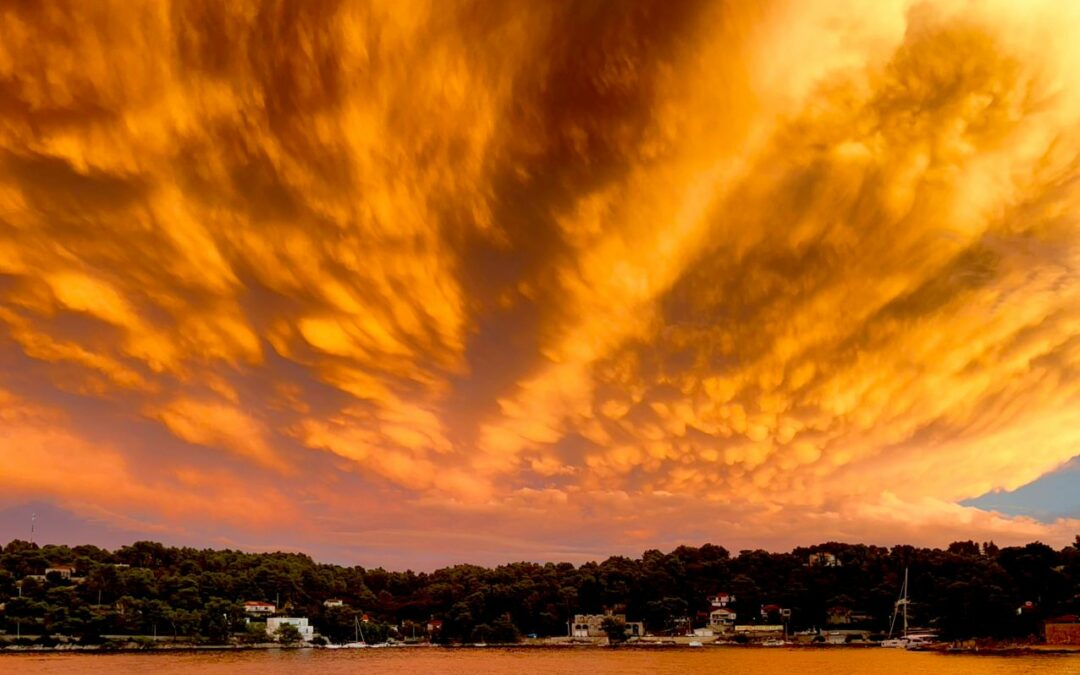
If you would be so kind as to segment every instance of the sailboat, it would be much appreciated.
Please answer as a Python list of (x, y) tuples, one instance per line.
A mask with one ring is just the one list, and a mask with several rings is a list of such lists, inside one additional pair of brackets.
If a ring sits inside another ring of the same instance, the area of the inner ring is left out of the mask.
[[(905, 567), (904, 579), (900, 595), (894, 606), (894, 611), (890, 625), (889, 637), (880, 643), (882, 647), (908, 649), (920, 649), (933, 640), (931, 635), (913, 634), (909, 632), (908, 615), (909, 595), (909, 572)], [(900, 637), (893, 638), (898, 617), (902, 617), (902, 632)]]
[[(908, 595), (908, 587), (909, 577), (908, 570), (905, 566), (904, 579), (901, 590), (900, 597), (894, 605), (894, 611), (890, 625), (889, 638), (881, 642), (881, 647), (896, 648), (906, 648), (908, 645), (908, 619), (907, 610), (909, 602)], [(903, 628), (902, 636), (898, 638), (893, 638), (894, 633), (898, 616), (902, 612)]]
[(369, 646), (364, 638), (359, 619), (354, 616), (354, 627), (355, 637), (353, 642), (350, 642), (339, 645), (328, 645), (329, 648), (336, 649), (353, 649), (368, 648)]

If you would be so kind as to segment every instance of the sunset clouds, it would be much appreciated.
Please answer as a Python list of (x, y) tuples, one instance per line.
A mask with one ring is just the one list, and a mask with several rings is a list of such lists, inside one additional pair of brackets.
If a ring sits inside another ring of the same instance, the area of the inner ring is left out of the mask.
[(707, 540), (738, 548), (838, 539), (941, 544), (956, 538), (1071, 541), (1080, 522), (1041, 523), (959, 505), (991, 490), (1013, 490), (1062, 466), (1080, 452), (1080, 52), (1080, 9), (1059, 2), (788, 2), (762, 3), (208, 2), (18, 3), (0, 10), (0, 487), (4, 503), (41, 499), (120, 527), (255, 547), (273, 544), (328, 551), (364, 562), (577, 557)]

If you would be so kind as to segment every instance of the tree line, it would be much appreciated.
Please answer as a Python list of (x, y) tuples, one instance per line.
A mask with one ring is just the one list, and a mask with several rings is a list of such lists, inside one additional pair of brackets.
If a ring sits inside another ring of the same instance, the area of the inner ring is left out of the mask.
[[(910, 575), (910, 621), (951, 639), (973, 637), (1013, 638), (1039, 634), (1041, 622), (1050, 617), (1080, 613), (1080, 535), (1075, 543), (1059, 550), (1041, 543), (999, 548), (992, 543), (956, 542), (944, 549), (827, 543), (780, 553), (749, 549), (733, 554), (719, 545), (681, 546), (667, 553), (651, 549), (638, 558), (616, 556), (586, 564), (520, 562), (491, 568), (462, 564), (427, 573), (324, 564), (298, 553), (260, 553), (172, 547), (144, 540), (112, 551), (89, 545), (71, 547), (11, 541), (0, 552), (0, 625), (8, 634), (65, 635), (91, 642), (105, 635), (153, 635), (221, 642), (250, 634), (242, 602), (253, 600), (275, 602), (283, 614), (308, 617), (322, 636), (334, 642), (352, 640), (358, 619), (368, 640), (425, 638), (444, 641), (513, 642), (523, 635), (566, 636), (572, 616), (615, 610), (659, 635), (706, 623), (709, 594), (732, 593), (739, 624), (777, 621), (761, 607), (790, 608), (790, 630), (825, 629), (837, 621), (876, 633), (887, 631), (906, 568)], [(72, 564), (74, 580), (55, 572), (41, 578), (47, 568)], [(814, 553), (831, 553), (836, 564), (810, 564)], [(343, 606), (324, 606), (328, 599), (341, 599)], [(427, 634), (433, 618), (439, 621), (437, 632)]]

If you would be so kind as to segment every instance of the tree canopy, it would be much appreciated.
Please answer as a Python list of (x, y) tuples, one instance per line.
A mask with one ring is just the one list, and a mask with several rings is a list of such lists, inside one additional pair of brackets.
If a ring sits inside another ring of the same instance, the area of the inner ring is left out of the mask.
[[(707, 621), (708, 595), (732, 592), (739, 624), (766, 621), (761, 607), (772, 604), (791, 610), (791, 629), (823, 628), (838, 617), (872, 631), (886, 630), (906, 569), (910, 570), (911, 623), (937, 629), (946, 637), (1021, 636), (1037, 632), (1040, 620), (1060, 614), (1080, 614), (1080, 543), (1059, 550), (1040, 543), (1000, 548), (992, 543), (957, 542), (944, 549), (827, 543), (783, 553), (749, 550), (733, 555), (718, 545), (681, 546), (669, 552), (647, 551), (639, 558), (617, 556), (586, 564), (521, 562), (490, 568), (460, 564), (428, 573), (321, 564), (302, 554), (180, 548), (144, 541), (110, 551), (93, 546), (40, 546), (16, 539), (0, 552), (0, 623), (10, 634), (71, 635), (90, 641), (107, 634), (177, 636), (219, 642), (248, 631), (243, 601), (276, 602), (280, 614), (309, 617), (318, 632), (335, 642), (352, 640), (357, 620), (368, 640), (423, 637), (432, 618), (442, 622), (433, 640), (515, 641), (520, 634), (565, 635), (573, 614), (597, 614), (612, 608), (656, 634)], [(44, 575), (47, 567), (74, 565), (75, 579)], [(836, 565), (810, 564), (810, 555), (825, 552), (835, 557)]]

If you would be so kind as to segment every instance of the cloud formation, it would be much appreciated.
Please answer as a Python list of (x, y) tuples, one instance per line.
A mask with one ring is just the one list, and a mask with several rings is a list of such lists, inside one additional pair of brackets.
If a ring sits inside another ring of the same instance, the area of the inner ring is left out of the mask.
[(528, 557), (574, 557), (705, 539), (737, 546), (783, 546), (827, 538), (943, 543), (949, 538), (1072, 540), (1078, 522), (1041, 523), (959, 505), (989, 490), (1013, 490), (1067, 463), (1080, 446), (1080, 76), (1075, 69), (1080, 10), (1065, 3), (649, 1), (616, 6), (562, 2), (265, 2), (19, 3), (0, 9), (0, 450), (0, 487), (14, 499), (46, 499), (120, 525), (263, 545), (284, 521), (297, 533), (282, 544), (337, 551), (364, 561)]

